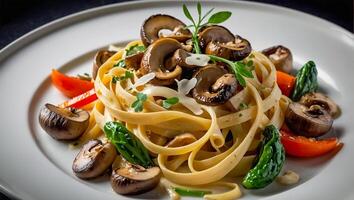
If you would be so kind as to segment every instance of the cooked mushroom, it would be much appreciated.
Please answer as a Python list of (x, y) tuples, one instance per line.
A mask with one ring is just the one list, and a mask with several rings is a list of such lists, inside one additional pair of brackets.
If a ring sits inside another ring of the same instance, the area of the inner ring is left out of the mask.
[(299, 103), (293, 102), (289, 106), (285, 114), (285, 120), (290, 129), (294, 131), (295, 133), (309, 137), (315, 137), (320, 136), (324, 134), (329, 131), (332, 126), (333, 120), (330, 114), (319, 105), (312, 105), (308, 107)]
[(241, 60), (245, 58), (251, 53), (252, 49), (250, 42), (240, 36), (236, 35), (234, 41), (230, 41), (226, 43), (222, 43), (213, 41), (209, 43), (206, 47), (205, 52), (207, 54), (214, 55), (228, 59), (233, 61), (237, 61)]
[(138, 70), (140, 67), (141, 61), (144, 55), (144, 52), (140, 52), (136, 54), (135, 54), (125, 57), (125, 62), (126, 68), (131, 69)]
[(194, 68), (199, 67), (196, 65), (192, 65), (187, 63), (189, 62), (186, 62), (187, 57), (190, 57), (192, 54), (182, 49), (177, 49), (179, 50), (176, 50), (172, 57), (168, 58), (165, 63), (165, 66), (178, 66), (176, 65), (186, 68)]
[(148, 47), (145, 53), (141, 62), (141, 66), (139, 70), (140, 74), (144, 75), (155, 71), (156, 77), (150, 82), (156, 85), (171, 85), (175, 79), (179, 79), (181, 75), (182, 71), (181, 67), (177, 65), (175, 66), (166, 66), (165, 64), (168, 57), (172, 55), (177, 49), (181, 49), (182, 47), (180, 43), (177, 40), (169, 38), (161, 38), (156, 41)]
[(235, 41), (235, 37), (234, 36), (227, 28), (220, 26), (219, 26), (213, 25), (215, 26), (210, 26), (203, 29), (199, 34), (199, 39), (200, 45), (202, 49), (205, 49), (208, 44), (213, 41), (215, 42), (224, 43)]
[(266, 49), (262, 50), (262, 53), (268, 57), (275, 66), (277, 70), (284, 71), (282, 72), (290, 73), (293, 68), (293, 59), (291, 51), (287, 48), (281, 45), (276, 45), (278, 46), (273, 46)]
[(235, 95), (237, 87), (237, 82), (233, 74), (229, 74), (226, 70), (216, 65), (209, 65), (202, 68), (193, 76), (197, 79), (196, 85), (192, 92), (195, 99), (200, 103), (207, 105), (216, 105), (223, 104), (234, 95)]
[(338, 117), (339, 113), (340, 115), (340, 110), (336, 103), (331, 99), (327, 96), (321, 93), (309, 93), (305, 95), (300, 99), (299, 103), (303, 104), (309, 107), (313, 105), (317, 105), (321, 106), (324, 109), (334, 118)]
[(95, 79), (97, 75), (98, 70), (103, 63), (104, 63), (112, 56), (116, 53), (115, 51), (101, 50), (95, 54), (94, 59), (92, 71), (92, 75), (93, 79)]
[[(191, 32), (187, 29), (185, 24), (179, 20), (169, 15), (157, 14), (151, 16), (145, 20), (141, 28), (141, 33), (140, 31), (141, 38), (145, 46), (148, 46), (157, 40), (162, 37), (169, 37), (177, 40), (181, 42), (185, 42), (187, 40), (191, 38)], [(165, 33), (164, 35), (164, 32), (168, 32), (167, 34)]]
[(84, 110), (72, 108), (61, 108), (51, 104), (47, 103), (41, 110), (39, 114), (39, 121), (42, 128), (52, 137), (59, 140), (72, 140), (77, 138), (82, 135), (87, 128), (89, 124), (89, 117), (90, 117), (88, 112)]
[(99, 140), (91, 140), (84, 145), (78, 154), (73, 162), (72, 169), (76, 176), (80, 178), (86, 179), (93, 178), (97, 177), (105, 172), (111, 165), (115, 159), (117, 154), (116, 150), (113, 144), (109, 142), (103, 143)]
[(111, 185), (114, 191), (120, 194), (127, 194), (125, 195), (134, 194), (140, 194), (148, 191), (154, 188), (158, 185), (160, 178), (160, 167), (153, 167), (145, 169), (144, 167), (137, 165), (129, 165), (123, 168), (114, 169), (111, 176)]

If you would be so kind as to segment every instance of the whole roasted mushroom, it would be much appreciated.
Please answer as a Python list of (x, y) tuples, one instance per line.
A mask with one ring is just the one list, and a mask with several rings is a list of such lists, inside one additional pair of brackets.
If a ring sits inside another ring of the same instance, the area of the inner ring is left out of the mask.
[(115, 51), (101, 50), (95, 54), (94, 59), (92, 71), (92, 75), (93, 79), (95, 79), (97, 75), (98, 70), (101, 66), (104, 63), (112, 56), (116, 53)]
[(262, 50), (262, 53), (268, 57), (275, 66), (277, 70), (282, 71), (288, 73), (290, 73), (293, 68), (293, 59), (291, 51), (286, 47), (281, 45), (276, 45), (278, 46), (273, 46), (266, 49)]
[(187, 40), (191, 38), (191, 32), (187, 29), (185, 24), (176, 18), (169, 15), (160, 14), (156, 14), (151, 16), (145, 20), (141, 28), (141, 33), (140, 31), (141, 38), (145, 46), (148, 46), (160, 38), (162, 38), (166, 37), (175, 39), (181, 42), (185, 42)]
[(158, 185), (161, 175), (161, 171), (159, 167), (144, 168), (144, 167), (137, 165), (129, 165), (123, 168), (113, 169), (111, 177), (111, 185), (114, 191), (120, 194), (130, 195), (133, 194), (140, 194), (148, 191), (154, 188)]
[(179, 79), (182, 73), (182, 69), (179, 65), (173, 66), (169, 65), (165, 65), (167, 59), (177, 50), (182, 48), (181, 44), (177, 40), (169, 38), (161, 38), (156, 41), (148, 47), (143, 57), (141, 62), (141, 66), (139, 70), (140, 74), (144, 75), (149, 73), (154, 72), (156, 76), (151, 82), (156, 85), (171, 85), (175, 79)]
[(97, 177), (105, 172), (111, 165), (115, 159), (117, 155), (116, 149), (115, 149), (114, 145), (109, 142), (103, 143), (99, 140), (91, 140), (84, 145), (78, 154), (73, 162), (72, 169), (76, 176), (80, 178), (86, 179), (93, 178)]
[(312, 105), (309, 107), (296, 102), (292, 102), (289, 106), (285, 114), (285, 121), (289, 128), (299, 135), (303, 135), (309, 137), (317, 137), (322, 135), (328, 132), (332, 126), (333, 120), (330, 114), (324, 109), (318, 105)]
[(299, 103), (303, 104), (308, 107), (312, 106), (313, 105), (318, 105), (322, 107), (324, 109), (334, 118), (338, 117), (339, 113), (340, 115), (340, 110), (337, 104), (331, 99), (327, 96), (321, 93), (317, 92), (316, 93), (312, 92), (305, 95), (300, 99)]
[(200, 103), (213, 106), (223, 104), (233, 96), (236, 94), (237, 88), (237, 81), (233, 74), (229, 74), (226, 70), (216, 65), (209, 65), (198, 70), (194, 76), (197, 80), (196, 86), (192, 91), (193, 97)]
[(84, 110), (72, 108), (61, 108), (51, 104), (47, 104), (40, 110), (39, 117), (39, 121), (41, 126), (49, 135), (55, 139), (62, 140), (72, 140), (77, 138), (81, 136), (88, 127), (89, 123), (89, 118), (90, 116), (88, 112)]

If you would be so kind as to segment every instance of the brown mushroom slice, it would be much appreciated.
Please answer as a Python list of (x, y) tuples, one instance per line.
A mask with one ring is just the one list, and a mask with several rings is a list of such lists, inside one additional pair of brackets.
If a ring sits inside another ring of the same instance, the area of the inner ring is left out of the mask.
[(115, 51), (101, 50), (95, 54), (94, 59), (92, 71), (92, 75), (93, 79), (95, 79), (97, 75), (98, 70), (103, 63), (104, 63), (112, 56), (116, 53)]
[(136, 54), (135, 54), (125, 57), (124, 61), (125, 61), (126, 68), (131, 69), (138, 70), (140, 67), (141, 61), (144, 55), (144, 52), (140, 52)]
[(241, 60), (245, 58), (251, 53), (252, 49), (251, 45), (249, 41), (237, 35), (236, 35), (234, 41), (230, 41), (226, 43), (222, 43), (213, 41), (211, 42), (206, 46), (205, 53), (210, 55), (214, 55), (228, 59), (233, 61), (237, 61)]
[(177, 40), (183, 42), (191, 38), (191, 35), (190, 30), (183, 28), (187, 26), (182, 22), (174, 17), (173, 17), (169, 15), (160, 14), (156, 14), (151, 16), (145, 20), (141, 28), (140, 35), (141, 35), (141, 39), (145, 46), (148, 46), (160, 38), (159, 35), (159, 31), (165, 29), (170, 30), (173, 34), (168, 37), (172, 37)]
[(194, 76), (197, 80), (196, 86), (192, 91), (193, 96), (199, 103), (213, 106), (223, 104), (227, 102), (230, 98), (236, 94), (237, 88), (237, 83), (236, 79), (233, 74), (228, 74), (226, 70), (216, 65), (208, 65), (208, 66), (201, 68)]
[(41, 110), (39, 114), (39, 121), (41, 126), (49, 135), (55, 139), (62, 140), (72, 140), (77, 138), (81, 136), (85, 131), (88, 127), (89, 123), (89, 118), (90, 116), (88, 112), (84, 110), (72, 108), (61, 108), (51, 104), (47, 103)]
[(153, 167), (145, 169), (144, 167), (137, 165), (129, 165), (126, 167), (112, 170), (111, 181), (111, 185), (114, 191), (120, 194), (130, 195), (133, 194), (140, 194), (151, 190), (157, 186), (159, 182), (161, 174), (161, 171), (159, 167)]
[(234, 35), (226, 28), (221, 26), (214, 25), (204, 28), (199, 34), (199, 39), (200, 45), (202, 49), (205, 49), (208, 44), (213, 41), (216, 42), (222, 43), (226, 43), (232, 41), (236, 40), (235, 39)]
[(95, 178), (103, 174), (111, 165), (115, 159), (117, 155), (116, 149), (115, 149), (114, 145), (109, 142), (103, 143), (99, 140), (89, 140), (82, 148), (78, 154), (75, 158), (73, 162), (72, 169), (76, 176), (83, 179)]
[(293, 68), (293, 57), (291, 51), (287, 47), (280, 45), (276, 45), (278, 46), (273, 46), (266, 49), (262, 50), (262, 53), (268, 57), (275, 66), (277, 70), (282, 71), (288, 73), (290, 73)]
[(322, 135), (328, 132), (332, 126), (333, 120), (330, 114), (319, 105), (312, 105), (308, 107), (299, 103), (293, 102), (289, 106), (285, 114), (285, 119), (287, 126), (297, 134), (302, 135), (309, 137), (317, 137)]
[(322, 107), (324, 109), (334, 118), (338, 117), (340, 113), (340, 110), (337, 104), (331, 99), (327, 96), (319, 92), (315, 93), (312, 92), (305, 95), (300, 99), (299, 103), (306, 105), (308, 107), (309, 107), (313, 105), (318, 105)]
[(139, 70), (140, 74), (144, 75), (152, 72), (156, 72), (156, 76), (151, 82), (152, 84), (159, 85), (171, 85), (175, 79), (179, 79), (182, 73), (182, 71), (179, 66), (165, 66), (165, 62), (169, 56), (170, 56), (178, 49), (182, 48), (181, 44), (177, 40), (169, 38), (161, 38), (156, 41), (148, 47), (143, 57), (141, 62), (141, 66)]

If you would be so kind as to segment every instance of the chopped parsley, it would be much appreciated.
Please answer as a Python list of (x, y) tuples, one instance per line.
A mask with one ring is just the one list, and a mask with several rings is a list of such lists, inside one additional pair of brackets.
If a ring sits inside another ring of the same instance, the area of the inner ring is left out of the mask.
[(119, 76), (115, 76), (112, 78), (112, 82), (115, 83), (118, 81), (122, 81), (128, 79), (128, 78), (132, 78), (134, 75), (132, 72), (127, 70), (126, 72), (125, 70), (125, 75), (123, 76), (117, 77)]
[(137, 93), (136, 99), (137, 97), (136, 101), (135, 101), (131, 104), (131, 108), (133, 108), (135, 112), (141, 112), (143, 109), (143, 105), (144, 103), (147, 99), (147, 95), (143, 93)]
[(166, 109), (168, 109), (172, 106), (178, 103), (179, 102), (179, 98), (177, 97), (170, 97), (172, 98), (168, 98), (162, 101), (162, 106)]
[(140, 52), (144, 52), (146, 50), (145, 46), (142, 46), (137, 44), (135, 45), (134, 45), (125, 50), (126, 52), (126, 56), (134, 55)]

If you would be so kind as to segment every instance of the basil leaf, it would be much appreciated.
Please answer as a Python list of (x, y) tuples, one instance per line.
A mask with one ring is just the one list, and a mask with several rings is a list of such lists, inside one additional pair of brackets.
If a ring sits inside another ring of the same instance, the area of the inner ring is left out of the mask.
[(213, 24), (217, 24), (221, 23), (225, 21), (230, 17), (232, 13), (228, 11), (220, 11), (222, 12), (218, 12), (214, 14), (209, 18), (208, 23)]

